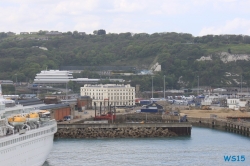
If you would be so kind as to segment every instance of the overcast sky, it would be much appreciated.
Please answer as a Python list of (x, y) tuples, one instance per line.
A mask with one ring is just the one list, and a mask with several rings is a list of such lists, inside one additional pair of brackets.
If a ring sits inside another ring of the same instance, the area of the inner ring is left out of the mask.
[(1, 23), (0, 28), (0, 32), (6, 32), (11, 31), (17, 33), (44, 30), (55, 30), (63, 32), (71, 31), (72, 32), (76, 30), (80, 32), (93, 33), (94, 30), (105, 29), (107, 33), (120, 33), (124, 32), (141, 33), (145, 32), (151, 34), (157, 32), (175, 32), (190, 33), (196, 36), (200, 36), (210, 34), (239, 34), (250, 35), (250, 0), (0, 0), (0, 17)]

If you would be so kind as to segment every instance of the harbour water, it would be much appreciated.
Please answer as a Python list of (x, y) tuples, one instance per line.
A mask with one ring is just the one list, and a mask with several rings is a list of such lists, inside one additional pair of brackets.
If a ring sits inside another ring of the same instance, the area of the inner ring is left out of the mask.
[[(108, 165), (111, 166), (150, 166), (167, 165), (171, 166), (178, 165), (195, 165), (199, 166), (210, 165), (231, 165), (236, 166), (240, 165), (244, 166), (250, 165), (250, 138), (232, 133), (205, 128), (192, 127), (192, 137), (158, 138), (149, 138), (109, 139), (55, 139), (53, 148), (48, 158), (43, 166), (104, 166)], [(236, 156), (236, 161), (225, 161), (224, 156)]]

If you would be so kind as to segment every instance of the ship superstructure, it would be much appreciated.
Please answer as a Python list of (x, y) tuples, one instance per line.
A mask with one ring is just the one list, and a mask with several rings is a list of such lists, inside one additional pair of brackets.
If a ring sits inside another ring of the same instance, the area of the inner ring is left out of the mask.
[(0, 165), (9, 166), (39, 166), (43, 165), (49, 154), (53, 146), (53, 142), (54, 134), (57, 130), (57, 125), (56, 120), (50, 119), (50, 115), (49, 111), (45, 110), (40, 110), (36, 108), (31, 106), (25, 107), (21, 105), (18, 105), (11, 107), (6, 108), (4, 103), (0, 101), (0, 161)]

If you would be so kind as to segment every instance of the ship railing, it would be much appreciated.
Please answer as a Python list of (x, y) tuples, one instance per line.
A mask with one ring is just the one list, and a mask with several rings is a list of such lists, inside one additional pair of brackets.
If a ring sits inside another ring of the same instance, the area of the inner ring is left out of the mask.
[[(18, 134), (23, 134), (27, 131), (30, 130), (34, 130), (38, 128), (32, 128), (28, 125), (26, 123), (26, 127), (25, 129), (21, 128), (15, 130), (13, 126), (12, 126), (7, 123), (6, 123), (4, 128), (5, 128), (6, 131), (3, 133), (5, 133), (4, 136), (8, 136)], [(48, 126), (57, 125), (57, 122), (53, 119), (54, 120), (43, 121), (39, 126), (39, 128)], [(8, 130), (12, 131), (9, 133), (10, 132), (5, 132)], [(3, 128), (2, 126), (1, 128)]]
[(40, 127), (43, 127), (57, 124), (55, 120), (53, 119), (54, 120), (43, 121), (41, 122)]

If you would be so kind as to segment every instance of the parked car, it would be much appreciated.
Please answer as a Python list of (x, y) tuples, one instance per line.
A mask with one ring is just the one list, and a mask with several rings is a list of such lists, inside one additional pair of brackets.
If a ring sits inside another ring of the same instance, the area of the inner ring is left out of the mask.
[(64, 121), (68, 121), (72, 119), (71, 118), (70, 116), (64, 116)]

